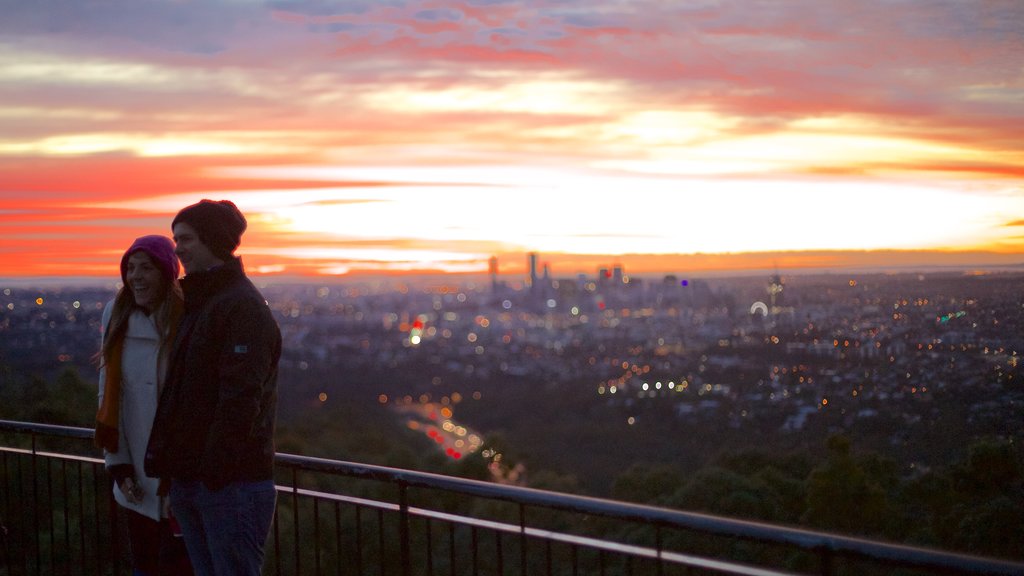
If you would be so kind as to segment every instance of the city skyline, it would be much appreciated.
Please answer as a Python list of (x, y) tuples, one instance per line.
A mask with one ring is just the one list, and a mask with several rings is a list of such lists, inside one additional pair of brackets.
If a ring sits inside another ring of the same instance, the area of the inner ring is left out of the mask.
[(239, 251), (251, 273), (272, 278), (440, 273), (487, 274), (491, 257), (498, 257), (501, 273), (526, 273), (526, 254), (537, 251), (557, 276), (570, 276), (618, 263), (634, 274), (956, 267), (1009, 267), (1024, 263), (1024, 88), (1024, 6), (1014, 2), (698, 2), (675, 5), (660, 2), (370, 1), (317, 0), (83, 4), (67, 1), (6, 6), (0, 21), (0, 259), (6, 277), (114, 277), (120, 254), (137, 235), (169, 232), (175, 211), (202, 198), (231, 199), (246, 213), (250, 224)]

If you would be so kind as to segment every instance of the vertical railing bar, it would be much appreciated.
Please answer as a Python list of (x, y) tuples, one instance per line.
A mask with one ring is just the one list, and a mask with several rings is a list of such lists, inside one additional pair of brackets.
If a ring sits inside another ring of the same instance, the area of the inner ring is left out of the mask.
[[(97, 540), (96, 541), (96, 551), (99, 567), (99, 560), (101, 556), (98, 535), (100, 531), (100, 524), (99, 506), (101, 495), (106, 498), (110, 517), (107, 523), (109, 527), (111, 546), (110, 550), (112, 570), (115, 575), (120, 573), (121, 555), (121, 546), (119, 518), (117, 514), (117, 504), (113, 494), (113, 487), (114, 481), (112, 477), (100, 472), (100, 466), (94, 463), (92, 466), (93, 494)], [(99, 482), (102, 477), (106, 481)]]
[(96, 464), (94, 463), (89, 466), (92, 471), (92, 509), (93, 531), (93, 541), (96, 545), (96, 574), (103, 574), (103, 559), (102, 548), (99, 544), (100, 541), (99, 536), (99, 496), (97, 492), (99, 483), (96, 480)]
[(821, 576), (831, 576), (832, 572), (832, 554), (830, 549), (826, 547), (821, 547), (819, 552), (821, 563)]
[(399, 495), (399, 531), (401, 568), (403, 576), (411, 576), (410, 526), (410, 521), (408, 501), (408, 485), (404, 482), (398, 481)]
[(552, 570), (553, 566), (552, 561), (552, 543), (550, 539), (545, 539), (545, 548), (546, 570), (546, 576), (552, 576)]
[(295, 561), (296, 575), (302, 574), (301, 563), (299, 525), (299, 509), (298, 496), (297, 467), (292, 467), (292, 492), (293, 514), (293, 528), (294, 542), (293, 549), (295, 556)]
[(39, 496), (37, 466), (37, 437), (34, 431), (31, 434), (31, 468), (32, 480), (33, 502), (33, 524), (35, 531), (36, 553), (36, 574), (41, 574), (41, 555), (42, 557), (39, 512)]
[[(82, 559), (83, 573), (86, 562), (86, 527), (85, 514), (84, 491), (84, 480), (82, 463), (78, 462), (76, 468), (78, 480), (78, 517), (81, 557)], [(98, 517), (96, 517), (96, 534), (98, 542)], [(97, 574), (101, 574), (99, 562), (97, 563)], [(98, 555), (98, 545), (97, 547), (97, 557)]]
[(343, 563), (342, 542), (341, 534), (342, 532), (341, 523), (340, 502), (336, 501), (334, 503), (335, 528), (336, 564), (336, 575), (341, 576), (341, 567)]
[(4, 517), (9, 517), (10, 505), (10, 489), (8, 484), (10, 480), (8, 462), (8, 456), (7, 452), (2, 452), (3, 470), (4, 506), (3, 513), (0, 517), (0, 530), (5, 532), (2, 534), (4, 547), (4, 562), (3, 567), (8, 570), (10, 569), (10, 543), (7, 537), (7, 529), (4, 523)]
[(70, 576), (71, 572), (72, 558), (73, 555), (71, 545), (70, 522), (69, 499), (67, 473), (67, 460), (61, 460), (61, 466), (63, 509), (64, 528), (65, 536), (64, 543), (67, 560), (65, 564), (65, 574)]
[(434, 572), (433, 560), (432, 537), (432, 523), (430, 518), (428, 517), (425, 522), (426, 540), (426, 556), (427, 572), (428, 576), (433, 576)]
[(385, 576), (386, 572), (386, 567), (385, 560), (386, 556), (385, 531), (385, 521), (383, 509), (377, 509), (378, 529), (379, 568), (381, 576)]
[(363, 573), (363, 553), (362, 522), (361, 517), (362, 507), (358, 505), (354, 509), (355, 514), (356, 534), (356, 558), (357, 574), (362, 575)]
[(20, 541), (22, 552), (22, 558), (19, 562), (19, 568), (24, 568), (25, 572), (28, 573), (31, 561), (30, 548), (31, 544), (28, 530), (25, 529), (28, 527), (29, 520), (26, 507), (28, 498), (26, 484), (24, 477), (25, 473), (23, 460), (18, 458), (18, 468), (17, 472), (18, 476), (19, 500), (19, 530), (21, 535)]
[(527, 549), (526, 520), (526, 513), (525, 504), (521, 503), (519, 505), (520, 535), (520, 556), (521, 568), (520, 572), (521, 576), (526, 576), (527, 572)]
[(655, 527), (655, 542), (657, 553), (657, 576), (663, 576), (664, 572), (663, 551), (663, 534), (661, 525), (657, 524)]
[(315, 569), (315, 575), (320, 576), (321, 574), (321, 561), (320, 538), (319, 497), (313, 497), (314, 534), (314, 535), (314, 547)]
[[(7, 530), (3, 518), (10, 518), (10, 469), (7, 464), (7, 454), (5, 451), (3, 454), (3, 515), (0, 519), (0, 530)], [(10, 542), (7, 538), (8, 534), (5, 532), (3, 535), (3, 553), (4, 561), (3, 565), (5, 569), (10, 570)]]
[(32, 569), (32, 538), (30, 530), (32, 530), (32, 522), (30, 509), (31, 505), (30, 494), (32, 488), (26, 475), (31, 473), (30, 467), (31, 462), (30, 458), (24, 458), (19, 464), (19, 489), (21, 502), (20, 511), (23, 517), (20, 528), (24, 536), (22, 538), (20, 543), (22, 551), (23, 560), (19, 565), (19, 569), (24, 569), (24, 574), (30, 574)]
[(55, 573), (57, 564), (56, 559), (56, 541), (54, 516), (55, 510), (53, 494), (52, 463), (48, 457), (45, 461), (46, 476), (48, 507), (49, 509), (47, 515), (49, 522), (50, 557), (51, 565), (51, 573)]
[(478, 530), (474, 525), (471, 530), (472, 567), (472, 573), (474, 576), (478, 576)]
[(496, 576), (503, 576), (504, 572), (502, 537), (502, 533), (499, 531), (495, 531), (496, 554), (497, 568)]
[(448, 524), (449, 528), (449, 553), (450, 557), (449, 564), (449, 572), (450, 576), (455, 576), (456, 572), (456, 546), (455, 523), (451, 522)]

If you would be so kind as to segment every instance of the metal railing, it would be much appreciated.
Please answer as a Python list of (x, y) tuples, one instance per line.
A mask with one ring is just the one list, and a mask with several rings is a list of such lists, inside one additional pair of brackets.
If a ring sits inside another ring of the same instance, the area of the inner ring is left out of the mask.
[[(263, 572), (275, 574), (483, 575), (726, 574), (769, 576), (788, 574), (1024, 574), (1024, 564), (667, 509), (385, 467), (278, 453), (277, 458), (278, 503)], [(89, 441), (93, 430), (0, 420), (0, 574), (123, 574), (129, 571), (123, 523), (111, 495), (110, 480)]]

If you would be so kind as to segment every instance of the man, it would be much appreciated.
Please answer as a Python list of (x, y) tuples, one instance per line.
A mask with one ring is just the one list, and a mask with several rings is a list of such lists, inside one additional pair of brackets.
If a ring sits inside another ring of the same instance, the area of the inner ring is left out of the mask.
[(248, 224), (233, 202), (204, 200), (182, 209), (171, 223), (176, 253), (187, 273), (181, 282), (186, 304), (173, 346), (164, 390), (161, 396), (145, 456), (146, 474), (170, 480), (170, 507), (181, 528), (196, 575), (259, 575), (276, 502), (273, 474), (277, 368), (281, 350), (281, 333), (264, 298), (244, 274), (240, 259), (233, 255)]

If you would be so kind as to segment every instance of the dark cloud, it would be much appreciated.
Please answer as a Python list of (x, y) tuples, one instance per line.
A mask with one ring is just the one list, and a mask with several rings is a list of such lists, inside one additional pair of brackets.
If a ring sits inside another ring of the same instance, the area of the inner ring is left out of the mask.
[(0, 33), (14, 37), (27, 37), (42, 35), (101, 44), (117, 40), (130, 41), (170, 51), (206, 55), (219, 53), (227, 48), (224, 32), (233, 28), (236, 23), (261, 16), (266, 10), (247, 3), (215, 3), (200, 5), (183, 2), (140, 3), (129, 0), (115, 0), (104, 2), (81, 2), (74, 0), (51, 0), (42, 5), (37, 3), (17, 2), (0, 17)]
[(458, 21), (462, 19), (463, 15), (461, 12), (450, 9), (432, 9), (430, 10), (424, 10), (416, 12), (413, 16), (417, 19), (427, 21)]
[(388, 5), (395, 6), (403, 3), (397, 2), (383, 0), (379, 1), (361, 0), (275, 0), (266, 4), (272, 9), (315, 17), (351, 14), (363, 14), (376, 5)]

